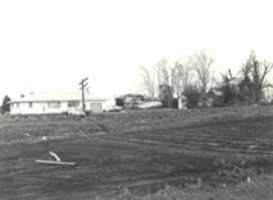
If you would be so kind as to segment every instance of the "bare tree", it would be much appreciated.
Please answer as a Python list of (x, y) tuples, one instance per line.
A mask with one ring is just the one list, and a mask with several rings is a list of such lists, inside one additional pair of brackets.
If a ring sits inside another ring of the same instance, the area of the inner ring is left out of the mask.
[(154, 98), (157, 92), (158, 92), (161, 85), (167, 85), (171, 86), (171, 75), (170, 70), (167, 65), (167, 59), (163, 59), (165, 58), (162, 59), (149, 69), (146, 67), (141, 66), (143, 85), (145, 90), (149, 97)]
[(207, 91), (212, 77), (211, 76), (211, 65), (212, 65), (214, 61), (205, 51), (202, 51), (196, 54), (191, 58), (191, 62), (193, 70), (196, 72), (198, 81), (198, 84), (202, 94), (205, 94)]
[(242, 70), (241, 69), (243, 75), (245, 87), (246, 85), (253, 95), (253, 101), (258, 104), (261, 100), (263, 96), (263, 89), (269, 85), (266, 81), (266, 79), (269, 74), (272, 70), (273, 69), (273, 65), (272, 63), (265, 60), (263, 61), (259, 61), (256, 57), (256, 55), (254, 51), (252, 51), (245, 65), (243, 65)]
[(190, 76), (191, 69), (188, 67), (188, 63), (186, 64), (182, 64), (181, 60), (176, 61), (172, 66), (168, 65), (167, 66), (168, 62), (167, 59), (161, 59), (161, 60), (154, 65), (154, 66), (149, 69), (146, 67), (141, 66), (143, 85), (145, 90), (147, 94), (151, 97), (155, 97), (156, 94), (159, 90), (160, 86), (165, 85), (172, 87), (174, 93), (178, 98), (182, 97), (183, 92), (186, 86), (189, 84)]
[(174, 66), (171, 70), (171, 85), (173, 86), (174, 92), (179, 99), (182, 95), (185, 89), (189, 83), (190, 73), (190, 69), (185, 65), (178, 61), (176, 62), (175, 62)]
[(155, 82), (153, 73), (148, 70), (149, 69), (143, 66), (140, 67), (142, 74), (142, 76), (143, 86), (147, 94), (150, 98), (155, 98), (156, 90), (156, 84)]
[(200, 87), (203, 88), (202, 91), (206, 91), (210, 80), (210, 67), (212, 63), (212, 59), (205, 54), (206, 53), (201, 52), (201, 53), (195, 55), (194, 59), (190, 60), (189, 59), (186, 63), (182, 63), (181, 60), (178, 60), (171, 66), (167, 59), (162, 59), (158, 62), (149, 70), (145, 67), (141, 67), (142, 72), (143, 84), (145, 89), (149, 96), (154, 97), (156, 93), (162, 85), (167, 85), (171, 87), (174, 93), (177, 98), (181, 98), (186, 87), (190, 84), (191, 80), (191, 75), (192, 71), (197, 72), (198, 78), (200, 81)]
[(155, 65), (155, 69), (157, 76), (157, 81), (158, 85), (170, 85), (170, 73), (169, 69), (167, 65), (168, 61), (168, 60), (164, 58), (162, 59)]
[(272, 70), (273, 68), (273, 63), (266, 60), (265, 60), (260, 63), (260, 66), (257, 71), (256, 69), (255, 71), (261, 74), (259, 78), (257, 79), (260, 85), (260, 86), (262, 89), (268, 86), (269, 85), (266, 80), (267, 77)]

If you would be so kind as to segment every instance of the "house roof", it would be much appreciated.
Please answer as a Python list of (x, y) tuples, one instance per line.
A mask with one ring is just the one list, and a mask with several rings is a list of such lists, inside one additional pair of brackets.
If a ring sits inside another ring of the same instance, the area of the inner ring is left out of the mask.
[[(28, 102), (41, 102), (58, 101), (72, 101), (77, 100), (75, 101), (81, 100), (81, 93), (34, 93), (29, 95), (17, 98), (12, 99), (11, 103)], [(106, 99), (104, 98), (100, 98), (89, 95), (85, 95), (85, 100), (88, 101), (106, 101)]]
[(121, 95), (116, 98), (118, 98), (122, 99), (123, 98), (131, 97), (140, 98), (146, 98), (145, 95), (139, 94), (137, 93), (133, 94), (135, 93), (130, 93), (122, 95)]
[(229, 83), (233, 85), (239, 85), (243, 80), (243, 78), (234, 78), (232, 79), (231, 79)]

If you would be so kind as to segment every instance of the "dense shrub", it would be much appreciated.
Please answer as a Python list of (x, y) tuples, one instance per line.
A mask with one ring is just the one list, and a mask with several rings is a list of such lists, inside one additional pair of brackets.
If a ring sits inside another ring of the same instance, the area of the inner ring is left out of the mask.
[(11, 101), (10, 97), (6, 95), (3, 100), (1, 108), (1, 113), (3, 114), (9, 112), (10, 112), (10, 101)]
[(186, 98), (186, 104), (187, 108), (194, 108), (198, 107), (199, 103), (201, 99), (201, 94), (197, 87), (197, 86), (194, 85), (190, 85), (186, 87), (184, 92), (183, 94)]
[(163, 107), (165, 107), (172, 108), (174, 103), (173, 98), (174, 100), (173, 95), (173, 89), (170, 85), (166, 84), (163, 84), (159, 86), (159, 98), (162, 103)]

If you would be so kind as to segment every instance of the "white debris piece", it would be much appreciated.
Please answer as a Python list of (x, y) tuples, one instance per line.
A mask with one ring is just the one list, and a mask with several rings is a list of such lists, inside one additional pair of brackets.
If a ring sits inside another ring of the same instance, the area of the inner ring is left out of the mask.
[(32, 136), (28, 133), (25, 133), (25, 136), (30, 137), (28, 136)]
[(247, 177), (247, 182), (250, 183), (251, 183), (251, 178), (249, 177)]
[(38, 159), (34, 161), (37, 163), (43, 164), (47, 164), (51, 165), (49, 164), (58, 165), (63, 165), (74, 166), (77, 164), (74, 162), (65, 162), (59, 161), (45, 160), (40, 160)]
[(53, 157), (54, 157), (56, 161), (60, 162), (61, 160), (59, 156), (55, 153), (51, 151), (49, 151), (49, 154)]
[(162, 103), (158, 101), (153, 101), (149, 102), (146, 102), (138, 105), (137, 107), (141, 109), (146, 109), (157, 108), (162, 106)]
[(257, 149), (259, 147), (256, 145), (251, 145), (250, 144), (249, 149)]

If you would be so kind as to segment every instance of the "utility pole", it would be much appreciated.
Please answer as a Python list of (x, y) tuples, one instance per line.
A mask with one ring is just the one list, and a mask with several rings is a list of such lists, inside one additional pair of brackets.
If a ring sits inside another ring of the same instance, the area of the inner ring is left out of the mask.
[(83, 79), (82, 79), (80, 83), (79, 84), (81, 88), (79, 89), (81, 89), (82, 103), (82, 109), (84, 113), (86, 111), (85, 96), (85, 88), (86, 88), (88, 84), (87, 80), (88, 82), (88, 77), (87, 77)]

